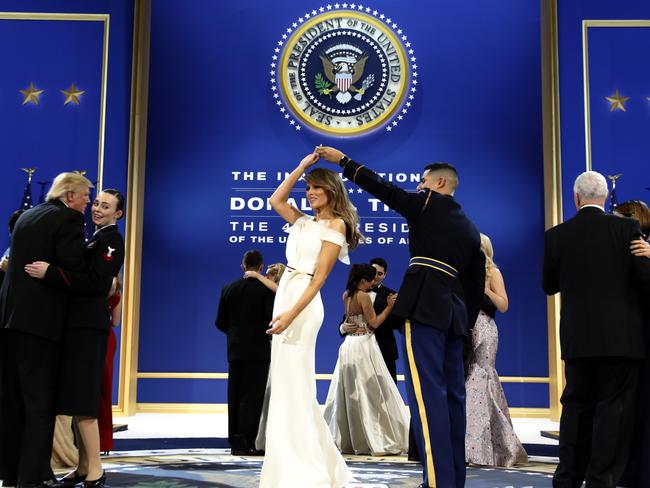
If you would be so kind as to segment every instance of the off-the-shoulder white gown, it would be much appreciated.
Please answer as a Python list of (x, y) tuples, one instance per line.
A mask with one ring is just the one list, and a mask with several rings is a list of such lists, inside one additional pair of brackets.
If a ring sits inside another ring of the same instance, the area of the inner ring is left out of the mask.
[[(332, 438), (316, 398), (315, 367), (315, 347), (317, 335), (323, 321), (324, 313), (321, 297), (318, 293), (283, 333), (273, 337), (269, 377), (270, 393), (266, 430), (265, 456), (259, 488), (341, 488), (352, 479), (352, 475), (336, 446)], [(277, 315), (293, 306), (306, 289), (313, 275), (323, 241), (332, 242), (342, 247), (340, 258), (347, 259), (347, 246), (344, 235), (328, 227), (328, 221), (316, 221), (307, 216), (301, 216), (292, 226), (286, 243), (286, 254), (288, 266), (282, 277), (277, 290), (273, 314)]]

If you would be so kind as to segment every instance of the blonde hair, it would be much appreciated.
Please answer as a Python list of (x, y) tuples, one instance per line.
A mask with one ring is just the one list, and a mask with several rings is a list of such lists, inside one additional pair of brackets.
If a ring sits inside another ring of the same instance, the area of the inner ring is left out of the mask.
[(266, 277), (272, 280), (273, 282), (278, 283), (284, 272), (286, 267), (284, 263), (275, 263), (267, 267)]
[(338, 173), (325, 168), (316, 168), (309, 173), (305, 175), (306, 182), (323, 188), (326, 192), (328, 196), (328, 204), (334, 216), (343, 220), (346, 225), (346, 240), (350, 249), (355, 249), (358, 245), (364, 241), (364, 237), (358, 230), (359, 219), (356, 209), (348, 198), (348, 194)]
[(492, 244), (490, 238), (481, 232), (480, 237), (481, 242), (480, 247), (486, 258), (485, 262), (485, 266), (486, 276), (488, 276), (491, 270), (497, 267), (493, 260), (494, 253)]
[(65, 196), (69, 192), (77, 192), (82, 188), (86, 187), (90, 189), (95, 186), (84, 176), (78, 173), (68, 172), (58, 174), (53, 182), (51, 187), (47, 194), (46, 199), (48, 201), (52, 201), (57, 200)]

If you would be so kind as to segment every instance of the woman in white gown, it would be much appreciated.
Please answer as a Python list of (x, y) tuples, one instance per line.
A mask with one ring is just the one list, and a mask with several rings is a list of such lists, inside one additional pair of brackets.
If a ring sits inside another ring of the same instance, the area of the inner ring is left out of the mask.
[(304, 158), (293, 172), (287, 177), (270, 198), (270, 202), (275, 211), (292, 225), (286, 245), (287, 267), (279, 283), (274, 306), (272, 327), (268, 332), (273, 335), (269, 380), (271, 385), (266, 432), (266, 451), (261, 477), (260, 488), (341, 488), (352, 479), (352, 475), (332, 439), (316, 399), (315, 370), (315, 348), (316, 338), (324, 317), (323, 306), (319, 292), (339, 256), (347, 261), (347, 250), (355, 247), (362, 238), (357, 229), (358, 218), (338, 173), (318, 167), (306, 175), (306, 197), (316, 217), (306, 216), (288, 202), (292, 188), (306, 170), (319, 159), (315, 153)]
[(368, 264), (352, 265), (343, 299), (346, 315), (345, 327), (347, 335), (339, 350), (339, 355), (326, 401), (324, 416), (336, 443), (342, 453), (367, 454), (375, 456), (404, 454), (408, 448), (409, 415), (383, 358), (373, 331), (381, 325), (391, 312), (397, 295), (389, 295), (387, 307), (376, 316), (368, 291), (372, 286), (377, 269)]

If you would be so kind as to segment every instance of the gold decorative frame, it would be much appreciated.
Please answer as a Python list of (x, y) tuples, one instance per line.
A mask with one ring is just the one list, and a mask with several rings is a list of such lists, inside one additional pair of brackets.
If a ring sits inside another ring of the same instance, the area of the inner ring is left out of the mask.
[[(228, 373), (184, 372), (137, 372), (137, 379), (228, 379)], [(515, 377), (501, 376), (499, 380), (503, 383), (550, 383), (550, 377)], [(333, 374), (316, 374), (314, 379), (329, 381), (333, 378)], [(405, 381), (404, 375), (397, 375), (398, 381)]]
[(583, 20), (582, 25), (583, 63), (583, 89), (584, 103), (585, 139), (586, 171), (592, 170), (591, 134), (590, 117), (590, 100), (589, 75), (588, 28), (601, 28), (622, 27), (626, 28), (633, 27), (650, 27), (650, 20)]
[[(542, 91), (543, 139), (544, 157), (544, 190), (545, 212), (545, 228), (548, 229), (563, 222), (562, 197), (562, 172), (561, 163), (559, 82), (557, 0), (541, 0)], [(561, 410), (560, 399), (564, 385), (563, 368), (560, 351), (559, 337), (560, 298), (558, 294), (547, 298), (549, 377), (549, 413), (552, 420), (559, 420)]]
[[(226, 413), (228, 405), (223, 403), (213, 404), (184, 403), (137, 403), (135, 411), (139, 413)], [(182, 372), (137, 372), (137, 379), (197, 379), (228, 380), (228, 373)], [(551, 412), (550, 408), (511, 408), (512, 416), (518, 418), (548, 418)], [(548, 377), (512, 377), (502, 376), (499, 380), (503, 383), (526, 383), (549, 384), (552, 380)], [(316, 374), (316, 381), (331, 381), (333, 374)], [(398, 381), (405, 381), (404, 375), (397, 375)]]
[(136, 414), (137, 374), (138, 360), (142, 235), (144, 200), (148, 98), (151, 0), (135, 0), (134, 8), (130, 124), (129, 147), (127, 200), (130, 204), (127, 208), (126, 233), (126, 256), (124, 268), (124, 295), (120, 354), (119, 389), (118, 404), (112, 408), (116, 415), (130, 416)]
[[(124, 322), (120, 363), (120, 403), (114, 410), (117, 415), (130, 415), (137, 413), (226, 413), (226, 404), (148, 403), (136, 403), (137, 379), (207, 379), (224, 380), (228, 377), (227, 373), (183, 372), (137, 372), (138, 350), (139, 292), (141, 268), (141, 257), (142, 215), (145, 185), (144, 178), (145, 158), (151, 0), (136, 0), (135, 8), (132, 89), (131, 133), (129, 167), (129, 186), (128, 195), (130, 204), (127, 222), (127, 261), (125, 265), (125, 295)], [(544, 171), (545, 227), (549, 228), (562, 222), (562, 203), (558, 53), (557, 20), (557, 0), (541, 0), (543, 138), (544, 142)], [(549, 377), (500, 377), (503, 383), (526, 383), (549, 384), (549, 408), (511, 408), (512, 417), (560, 419), (560, 398), (563, 387), (563, 372), (559, 348), (559, 296), (548, 297), (548, 327)], [(316, 380), (331, 380), (331, 374), (316, 374)], [(398, 375), (398, 381), (404, 381), (403, 375)]]
[(98, 142), (97, 191), (101, 190), (103, 181), (105, 130), (106, 96), (108, 69), (110, 14), (57, 13), (21, 12), (0, 12), (0, 20), (16, 20), (47, 21), (51, 20), (60, 21), (73, 21), (100, 22), (104, 23), (103, 36), (102, 61), (102, 76), (101, 80), (99, 133)]

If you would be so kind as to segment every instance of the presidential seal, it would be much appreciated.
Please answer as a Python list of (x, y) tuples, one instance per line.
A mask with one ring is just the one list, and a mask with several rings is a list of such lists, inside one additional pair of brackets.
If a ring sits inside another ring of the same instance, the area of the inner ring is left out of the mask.
[(356, 136), (381, 128), (391, 132), (409, 111), (417, 90), (417, 69), (415, 53), (407, 37), (393, 20), (364, 5), (337, 3), (308, 12), (289, 27), (275, 49), (271, 66), (271, 88), (274, 100), (289, 123), (298, 130), (305, 126), (325, 134), (339, 136)]

